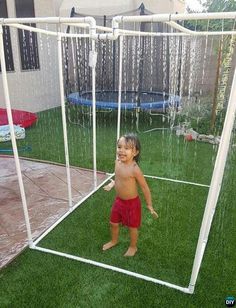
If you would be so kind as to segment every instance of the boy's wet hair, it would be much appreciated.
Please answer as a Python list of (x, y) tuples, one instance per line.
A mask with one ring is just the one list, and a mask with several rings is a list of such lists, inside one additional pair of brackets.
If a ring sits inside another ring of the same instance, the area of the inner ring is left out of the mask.
[(126, 143), (130, 145), (131, 147), (136, 149), (138, 152), (138, 153), (134, 158), (134, 160), (138, 163), (140, 159), (141, 147), (141, 145), (139, 139), (136, 134), (132, 133), (127, 133), (125, 134), (119, 138), (118, 143), (120, 139), (120, 138), (124, 138)]

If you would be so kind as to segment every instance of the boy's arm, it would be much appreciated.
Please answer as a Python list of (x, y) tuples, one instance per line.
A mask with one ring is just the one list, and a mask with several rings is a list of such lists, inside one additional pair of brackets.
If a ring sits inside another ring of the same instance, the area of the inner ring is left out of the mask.
[(154, 209), (152, 205), (152, 201), (151, 194), (149, 187), (143, 175), (143, 174), (138, 166), (136, 165), (134, 168), (134, 174), (137, 181), (142, 191), (143, 192), (147, 207), (150, 212), (153, 216), (155, 218), (159, 217), (158, 216), (158, 215)]
[[(110, 191), (115, 185), (115, 181), (112, 179), (110, 179), (110, 183), (104, 186), (103, 189), (106, 191)], [(115, 160), (115, 168), (116, 166), (117, 160)]]
[(102, 188), (106, 191), (110, 191), (115, 185), (115, 181), (111, 179), (109, 184), (106, 185)]

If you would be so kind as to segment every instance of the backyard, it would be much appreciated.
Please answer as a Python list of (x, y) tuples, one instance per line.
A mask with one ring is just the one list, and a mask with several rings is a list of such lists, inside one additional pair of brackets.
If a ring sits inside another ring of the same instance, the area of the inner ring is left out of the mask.
[[(115, 191), (109, 193), (101, 189), (86, 201), (39, 243), (39, 246), (97, 261), (149, 276), (172, 283), (188, 287), (200, 228), (209, 187), (193, 185), (189, 183), (166, 181), (165, 178), (209, 185), (211, 178), (218, 146), (198, 141), (189, 142), (169, 128), (169, 124), (160, 116), (151, 119), (146, 113), (141, 113), (138, 134), (142, 146), (140, 166), (145, 174), (161, 177), (165, 179), (147, 179), (152, 192), (153, 204), (159, 214), (159, 220), (153, 220), (143, 204), (143, 219), (138, 246), (139, 250), (135, 257), (128, 259), (123, 256), (128, 244), (128, 234), (125, 228), (121, 229), (120, 242), (117, 247), (106, 252), (102, 252), (101, 247), (109, 238), (109, 214)], [(194, 294), (188, 295), (172, 289), (125, 275), (49, 254), (42, 253), (28, 248), (6, 267), (2, 269), (0, 275), (1, 307), (56, 307), (110, 307), (114, 305), (118, 307), (223, 307), (225, 298), (230, 295), (234, 295), (236, 291), (236, 273), (235, 265), (236, 253), (232, 243), (236, 241), (236, 229), (234, 222), (236, 218), (235, 199), (236, 171), (235, 134), (232, 140), (221, 192)], [(61, 115), (60, 107), (39, 113), (37, 124), (26, 130), (26, 139), (17, 141), (20, 156), (35, 159), (65, 164)], [(73, 110), (68, 109), (67, 118), (76, 118), (78, 125), (67, 121), (70, 165), (92, 169), (92, 130), (89, 116)], [(97, 114), (97, 170), (113, 173), (116, 144), (116, 112)], [(124, 113), (121, 120), (121, 134), (130, 131), (136, 132), (136, 118), (134, 113)], [(0, 143), (0, 151), (12, 149), (10, 142)], [(151, 128), (160, 128), (149, 132), (143, 132)]]

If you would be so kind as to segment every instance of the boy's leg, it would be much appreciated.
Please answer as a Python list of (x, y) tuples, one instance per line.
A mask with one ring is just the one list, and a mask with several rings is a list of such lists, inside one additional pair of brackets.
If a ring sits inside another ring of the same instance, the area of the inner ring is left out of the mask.
[(137, 251), (137, 247), (138, 233), (138, 229), (136, 228), (131, 228), (130, 226), (129, 230), (130, 234), (130, 245), (128, 249), (124, 255), (125, 256), (134, 256)]
[(117, 223), (111, 223), (111, 241), (103, 245), (103, 250), (106, 250), (111, 248), (117, 244), (118, 243), (119, 231), (119, 224)]

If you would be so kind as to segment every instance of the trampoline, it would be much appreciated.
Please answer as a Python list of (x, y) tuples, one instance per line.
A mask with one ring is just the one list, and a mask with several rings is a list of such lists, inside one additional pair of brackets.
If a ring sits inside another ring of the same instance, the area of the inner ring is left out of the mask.
[[(139, 92), (135, 91), (123, 91), (121, 95), (121, 109), (131, 110), (139, 108), (144, 111), (151, 110), (162, 112), (166, 112), (169, 108), (173, 108), (177, 109), (180, 104), (180, 100), (179, 96), (164, 94), (162, 92), (144, 91)], [(106, 90), (96, 91), (96, 109), (118, 109), (118, 91)], [(89, 91), (81, 93), (77, 92), (68, 95), (68, 100), (71, 104), (92, 107), (92, 93), (93, 92)]]

